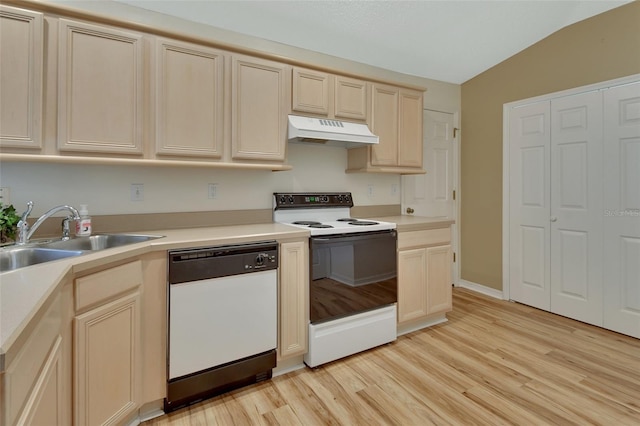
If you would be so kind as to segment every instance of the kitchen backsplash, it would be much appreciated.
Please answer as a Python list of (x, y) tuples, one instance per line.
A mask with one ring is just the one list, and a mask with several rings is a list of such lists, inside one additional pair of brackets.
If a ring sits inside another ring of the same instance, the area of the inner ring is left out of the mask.
[[(100, 215), (268, 209), (272, 207), (271, 193), (277, 191), (352, 191), (356, 206), (400, 204), (400, 176), (384, 174), (346, 174), (347, 151), (343, 148), (289, 144), (288, 149), (288, 162), (294, 170), (282, 172), (218, 169), (90, 165), (49, 164), (43, 163), (3, 163), (0, 168), (0, 186), (10, 188), (10, 202), (21, 212), (27, 201), (32, 200), (35, 204), (32, 216), (37, 217), (53, 206), (64, 204), (76, 206), (88, 203), (90, 215)], [(142, 201), (132, 201), (131, 184), (143, 184)], [(216, 184), (215, 198), (210, 198), (209, 187), (211, 183)]]

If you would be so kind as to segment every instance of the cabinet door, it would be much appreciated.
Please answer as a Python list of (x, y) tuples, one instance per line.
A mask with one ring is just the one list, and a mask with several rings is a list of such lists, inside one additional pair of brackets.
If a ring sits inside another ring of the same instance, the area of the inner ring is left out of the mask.
[(60, 151), (96, 152), (127, 154), (142, 154), (142, 134), (143, 116), (142, 112), (143, 86), (142, 35), (107, 27), (61, 19), (59, 25), (58, 147)]
[(141, 370), (140, 347), (140, 292), (135, 292), (98, 307), (76, 317), (74, 321), (75, 331), (74, 381), (75, 405), (75, 424), (90, 424), (119, 423), (138, 408), (139, 400), (140, 381), (137, 376)]
[(280, 360), (291, 356), (303, 354), (307, 352), (309, 312), (309, 297), (308, 292), (309, 274), (308, 247), (306, 241), (282, 243), (280, 249), (279, 313), (279, 331), (278, 354)]
[(426, 310), (427, 314), (446, 312), (452, 310), (452, 290), (451, 267), (452, 263), (451, 256), (451, 245), (426, 248)]
[(329, 94), (330, 78), (329, 74), (302, 68), (293, 67), (292, 96), (292, 107), (293, 111), (304, 112), (327, 117), (329, 114)]
[(42, 147), (42, 90), (43, 68), (43, 21), (42, 14), (0, 5), (0, 49), (2, 56), (0, 63), (0, 147), (34, 148), (38, 149)]
[(423, 119), (422, 115), (423, 101), (422, 92), (402, 90), (399, 94), (399, 116), (398, 139), (398, 165), (409, 167), (422, 167), (423, 151)]
[(341, 76), (335, 76), (335, 93), (334, 97), (335, 101), (334, 109), (336, 118), (344, 118), (354, 120), (366, 121), (368, 116), (367, 112), (368, 100), (368, 85), (365, 81)]
[(161, 154), (220, 158), (222, 154), (224, 131), (224, 82), (223, 78), (224, 56), (223, 52), (202, 46), (159, 38), (156, 45), (156, 140), (156, 153)]
[(237, 55), (233, 57), (232, 64), (232, 159), (284, 161), (287, 138), (287, 118), (290, 102), (290, 84), (288, 67), (283, 64), (251, 57)]
[(399, 89), (395, 87), (374, 84), (372, 98), (372, 116), (371, 121), (373, 133), (379, 136), (379, 144), (371, 148), (371, 164), (378, 166), (393, 166), (397, 165), (398, 157), (398, 103)]
[(70, 420), (67, 416), (67, 407), (64, 398), (65, 391), (63, 386), (68, 386), (65, 382), (63, 371), (62, 350), (62, 339), (59, 335), (43, 367), (42, 371), (22, 414), (16, 424), (30, 424), (35, 425), (58, 424), (68, 424)]
[(426, 248), (416, 248), (408, 250), (402, 250), (398, 252), (398, 322), (400, 323), (422, 317), (426, 316), (428, 312), (427, 301), (427, 252)]

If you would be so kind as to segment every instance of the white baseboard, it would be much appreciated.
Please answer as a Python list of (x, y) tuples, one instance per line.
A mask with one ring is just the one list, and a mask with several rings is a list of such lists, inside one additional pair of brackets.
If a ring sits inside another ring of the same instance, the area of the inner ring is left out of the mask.
[(458, 279), (456, 286), (457, 287), (465, 288), (497, 299), (504, 300), (503, 291), (495, 289), (479, 284), (462, 279)]

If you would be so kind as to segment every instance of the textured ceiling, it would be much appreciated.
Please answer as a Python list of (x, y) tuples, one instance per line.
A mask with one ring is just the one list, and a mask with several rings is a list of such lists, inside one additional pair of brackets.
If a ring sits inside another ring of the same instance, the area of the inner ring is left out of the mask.
[(560, 29), (576, 22), (629, 2), (629, 0), (522, 0), (500, 1), (473, 0), (409, 1), (299, 1), (139, 0), (119, 0), (120, 2), (233, 31), (409, 74), (459, 84), (464, 82)]

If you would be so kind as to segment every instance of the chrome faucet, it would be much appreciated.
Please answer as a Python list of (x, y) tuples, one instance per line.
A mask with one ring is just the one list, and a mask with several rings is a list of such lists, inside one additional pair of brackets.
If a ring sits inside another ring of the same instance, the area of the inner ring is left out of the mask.
[(80, 220), (79, 212), (73, 207), (68, 205), (63, 205), (57, 206), (44, 213), (41, 217), (39, 217), (33, 225), (29, 227), (27, 219), (33, 208), (33, 202), (29, 201), (27, 204), (27, 210), (22, 215), (20, 220), (17, 225), (18, 231), (16, 244), (21, 245), (28, 243), (29, 240), (33, 234), (45, 220), (54, 214), (60, 211), (67, 210), (72, 214), (63, 220), (63, 239), (69, 237), (69, 228), (68, 224), (69, 220)]

